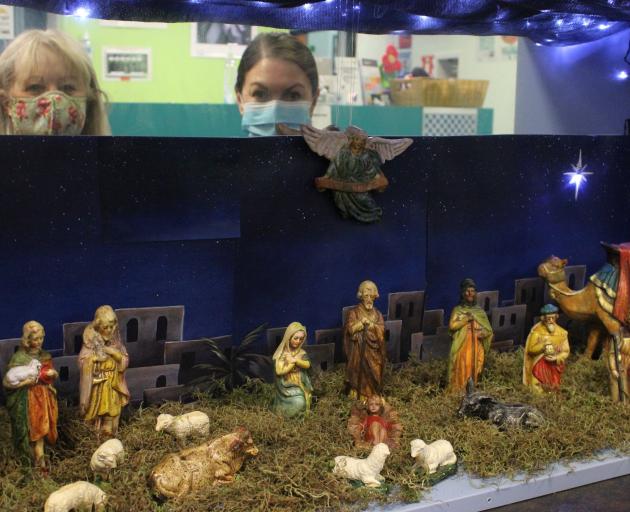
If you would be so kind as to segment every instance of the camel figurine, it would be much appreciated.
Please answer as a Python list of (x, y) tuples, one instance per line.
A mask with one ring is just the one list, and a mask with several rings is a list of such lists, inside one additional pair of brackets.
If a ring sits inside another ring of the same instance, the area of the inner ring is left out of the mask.
[[(630, 292), (627, 288), (630, 281), (629, 268), (624, 272), (619, 269), (624, 266), (620, 261), (623, 257), (626, 266), (630, 267), (630, 244), (611, 245), (602, 243), (608, 254), (608, 261), (597, 273), (591, 276), (586, 286), (580, 290), (571, 290), (566, 283), (564, 268), (569, 260), (551, 256), (538, 266), (538, 275), (545, 280), (550, 289), (550, 295), (558, 304), (563, 312), (571, 319), (585, 321), (590, 324), (585, 357), (591, 358), (599, 341), (612, 340), (616, 360), (621, 367), (621, 359), (619, 349), (622, 345), (624, 328), (630, 327), (630, 320), (628, 299)], [(613, 400), (623, 400), (625, 393), (619, 377), (617, 389), (611, 389)]]

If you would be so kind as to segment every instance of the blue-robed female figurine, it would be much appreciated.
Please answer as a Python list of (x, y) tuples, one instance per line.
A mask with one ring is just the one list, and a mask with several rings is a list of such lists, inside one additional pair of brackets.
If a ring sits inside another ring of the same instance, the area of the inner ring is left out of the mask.
[(286, 417), (292, 417), (302, 414), (307, 414), (310, 410), (312, 391), (312, 386), (307, 371), (310, 367), (310, 362), (306, 353), (302, 347), (306, 340), (306, 329), (300, 322), (292, 322), (287, 328), (281, 342), (273, 356), (275, 375), (275, 394), (272, 406), (273, 411)]

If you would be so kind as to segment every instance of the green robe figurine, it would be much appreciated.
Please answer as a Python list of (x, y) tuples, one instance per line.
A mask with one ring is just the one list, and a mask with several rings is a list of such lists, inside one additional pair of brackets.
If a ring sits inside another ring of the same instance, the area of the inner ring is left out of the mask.
[(461, 296), (461, 302), (453, 309), (449, 323), (449, 330), (452, 338), (452, 342), (449, 356), (448, 373), (448, 389), (453, 392), (463, 391), (469, 379), (472, 378), (475, 385), (483, 367), (485, 355), (489, 349), (493, 336), (492, 327), (484, 310), (476, 304), (476, 285), (472, 279), (466, 279), (460, 284)]

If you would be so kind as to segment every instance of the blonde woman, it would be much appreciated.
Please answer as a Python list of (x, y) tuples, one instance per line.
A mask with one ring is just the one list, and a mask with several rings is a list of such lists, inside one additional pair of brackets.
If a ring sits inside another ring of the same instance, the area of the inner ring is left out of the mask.
[(306, 341), (306, 327), (298, 322), (292, 322), (287, 328), (281, 342), (273, 356), (276, 379), (275, 380), (275, 394), (271, 410), (286, 417), (293, 417), (303, 414), (308, 414), (310, 410), (312, 391), (312, 387), (307, 371), (310, 367), (310, 362), (304, 349), (302, 348)]
[(62, 32), (51, 30), (30, 30), (19, 35), (0, 55), (0, 135), (112, 135), (105, 107), (105, 96), (98, 83), (95, 72), (89, 57), (77, 41)]

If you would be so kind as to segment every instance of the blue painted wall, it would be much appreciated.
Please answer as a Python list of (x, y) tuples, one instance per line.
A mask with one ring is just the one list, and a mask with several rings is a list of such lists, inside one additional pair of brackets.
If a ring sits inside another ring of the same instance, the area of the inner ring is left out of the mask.
[[(49, 348), (61, 347), (61, 323), (91, 319), (95, 307), (103, 303), (126, 307), (184, 304), (186, 308), (185, 338), (242, 333), (265, 321), (276, 327), (300, 319), (312, 330), (340, 325), (340, 307), (354, 303), (357, 284), (367, 277), (377, 282), (382, 296), (376, 305), (385, 312), (387, 292), (426, 288), (428, 307), (450, 307), (457, 301), (459, 281), (467, 275), (476, 279), (480, 289), (499, 289), (503, 298), (511, 297), (515, 278), (534, 276), (536, 265), (552, 252), (595, 270), (605, 259), (598, 241), (630, 241), (630, 179), (630, 147), (624, 137), (503, 137), (417, 138), (407, 152), (383, 167), (392, 184), (385, 193), (376, 195), (385, 212), (381, 224), (364, 225), (339, 218), (328, 193), (318, 193), (312, 179), (324, 173), (327, 161), (310, 152), (302, 140), (294, 138), (245, 139), (57, 138), (0, 137), (0, 158), (3, 164), (0, 176), (0, 338), (18, 337), (24, 321), (37, 318), (47, 327)], [(576, 160), (580, 149), (593, 174), (577, 202), (561, 176)]]

